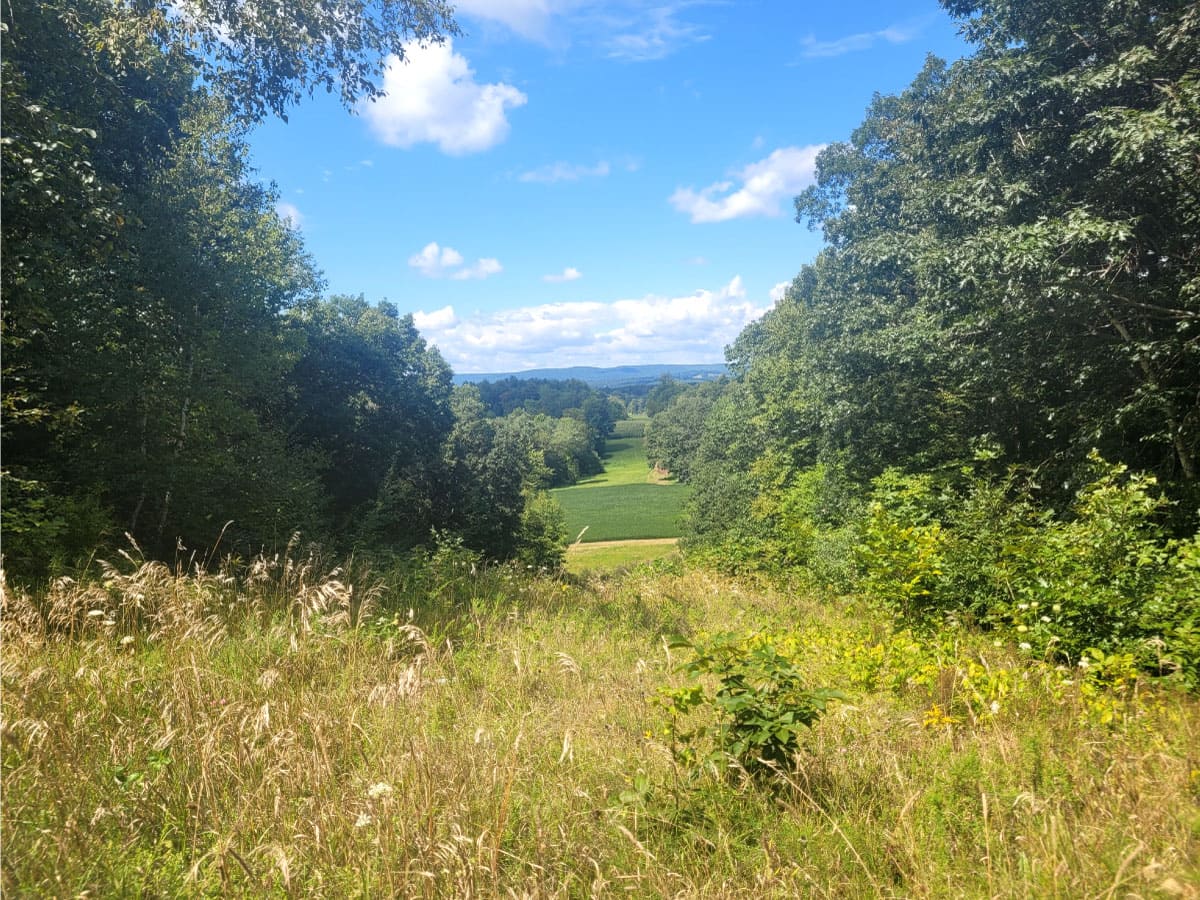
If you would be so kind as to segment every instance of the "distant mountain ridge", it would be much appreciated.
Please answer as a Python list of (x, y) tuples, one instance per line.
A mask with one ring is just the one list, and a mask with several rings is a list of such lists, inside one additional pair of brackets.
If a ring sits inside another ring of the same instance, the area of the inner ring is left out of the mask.
[(729, 373), (725, 364), (648, 364), (607, 367), (577, 366), (572, 367), (536, 369), (505, 373), (464, 373), (454, 375), (454, 384), (500, 381), (509, 378), (523, 379), (580, 380), (593, 387), (616, 388), (627, 387), (657, 382), (664, 374), (681, 381), (701, 381), (714, 380)]

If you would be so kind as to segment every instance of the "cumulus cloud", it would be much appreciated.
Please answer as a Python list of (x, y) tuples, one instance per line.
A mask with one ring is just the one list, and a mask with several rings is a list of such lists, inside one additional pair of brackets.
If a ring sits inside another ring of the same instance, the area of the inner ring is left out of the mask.
[(769, 293), (770, 300), (775, 304), (782, 300), (791, 284), (791, 281), (782, 281), (773, 286)]
[(721, 361), (724, 349), (748, 323), (765, 313), (770, 303), (750, 300), (739, 276), (721, 287), (675, 297), (651, 296), (607, 302), (554, 303), (486, 313), (460, 319), (449, 306), (431, 313), (414, 313), (414, 321), (428, 340), (436, 345), (457, 372), (496, 372), (548, 366)]
[(503, 267), (496, 258), (482, 258), (472, 265), (450, 273), (450, 278), (454, 280), (462, 280), (483, 279), (503, 271)]
[(296, 231), (302, 228), (304, 220), (304, 216), (295, 205), (286, 201), (280, 200), (275, 203), (275, 211), (278, 216), (290, 230)]
[(409, 266), (417, 269), (427, 277), (439, 277), (445, 274), (448, 270), (461, 265), (463, 261), (461, 254), (449, 247), (442, 248), (435, 242), (430, 242), (418, 253), (412, 255), (409, 259)]
[(561, 274), (548, 274), (543, 276), (543, 281), (550, 283), (559, 283), (573, 281), (582, 278), (582, 274), (576, 267), (566, 267)]
[(603, 177), (608, 175), (612, 169), (607, 161), (601, 161), (593, 166), (579, 165), (562, 162), (557, 162), (529, 171), (521, 173), (518, 177), (520, 182), (551, 184), (568, 181), (576, 181), (586, 177)]
[(441, 44), (422, 47), (415, 42), (405, 43), (405, 62), (391, 55), (387, 62), (383, 84), (385, 95), (362, 106), (362, 112), (376, 136), (386, 144), (406, 148), (425, 142), (437, 144), (443, 152), (453, 155), (463, 155), (488, 149), (506, 139), (510, 126), (505, 113), (526, 103), (526, 95), (513, 86), (504, 83), (478, 84), (465, 57), (453, 51), (452, 42), (448, 40)]
[(447, 306), (429, 313), (419, 311), (413, 314), (414, 324), (419, 330), (433, 332), (451, 328), (459, 322), (453, 306)]
[(808, 58), (828, 58), (869, 49), (880, 42), (899, 44), (907, 42), (919, 35), (921, 29), (919, 25), (894, 25), (876, 31), (856, 33), (828, 41), (819, 41), (810, 35), (801, 41), (802, 55)]
[(764, 159), (744, 167), (734, 179), (714, 183), (698, 191), (691, 187), (679, 188), (668, 199), (676, 209), (689, 215), (693, 223), (719, 222), (742, 217), (759, 215), (774, 216), (781, 214), (781, 202), (792, 197), (814, 182), (816, 156), (824, 149), (823, 145), (779, 148)]
[(464, 256), (452, 247), (442, 247), (436, 242), (430, 242), (420, 251), (409, 257), (408, 264), (426, 277), (433, 278), (449, 277), (454, 280), (482, 279), (501, 272), (503, 268), (496, 258), (480, 258), (472, 265), (466, 267)]

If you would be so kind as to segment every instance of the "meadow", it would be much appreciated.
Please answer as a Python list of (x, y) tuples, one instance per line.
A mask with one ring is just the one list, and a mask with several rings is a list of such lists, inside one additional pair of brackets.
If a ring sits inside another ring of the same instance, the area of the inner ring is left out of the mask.
[(565, 564), (566, 572), (576, 575), (595, 571), (610, 572), (653, 560), (677, 557), (677, 540), (670, 538), (660, 539), (607, 541), (575, 544), (568, 549)]
[[(276, 557), (212, 572), (172, 570), (131, 556), (85, 580), (63, 579), (36, 597), (6, 589), (3, 613), (3, 891), (6, 896), (795, 897), (1195, 897), (1200, 882), (1200, 700), (1181, 690), (1113, 670), (1058, 668), (984, 635), (964, 631), (917, 636), (866, 606), (793, 588), (768, 587), (660, 562), (618, 577), (535, 577), (444, 547), (427, 559), (382, 570), (330, 568), (314, 557)], [(683, 635), (698, 645), (726, 630), (779, 652), (809, 685), (838, 687), (844, 694), (800, 739), (794, 759), (764, 774), (710, 753), (702, 727), (717, 711), (701, 704), (681, 718), (673, 709), (679, 697), (705, 688), (680, 667), (695, 656), (666, 635)]]
[(604, 458), (604, 472), (570, 487), (551, 492), (562, 507), (566, 518), (568, 537), (573, 543), (582, 536), (582, 543), (661, 538), (677, 538), (680, 534), (680, 517), (689, 492), (688, 487), (665, 479), (651, 470), (646, 460), (643, 436), (646, 419), (629, 419), (617, 423)]

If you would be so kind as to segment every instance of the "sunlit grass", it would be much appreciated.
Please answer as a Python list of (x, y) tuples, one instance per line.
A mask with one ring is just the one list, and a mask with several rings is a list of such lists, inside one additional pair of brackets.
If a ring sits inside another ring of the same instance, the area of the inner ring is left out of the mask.
[(568, 488), (552, 492), (564, 510), (569, 541), (574, 541), (583, 531), (583, 542), (680, 537), (680, 519), (690, 489), (688, 485), (670, 484), (623, 484), (596, 489)]
[(581, 481), (578, 485), (563, 490), (576, 490), (632, 484), (652, 483), (657, 480), (649, 465), (645, 454), (644, 431), (646, 419), (633, 419), (617, 422), (613, 436), (608, 439), (606, 453), (603, 458), (604, 472)]
[[(1143, 684), (1112, 697), (1120, 715), (1101, 725), (1072, 678), (966, 631), (929, 643), (892, 638), (888, 621), (860, 607), (754, 587), (701, 571), (568, 581), (475, 567), (450, 555), (428, 568), (334, 574), (312, 562), (196, 577), (145, 566), (110, 573), (100, 585), (59, 584), (48, 598), (6, 594), (3, 613), (3, 891), (6, 896), (387, 896), (978, 897), (1193, 896), (1200, 887), (1200, 704), (1194, 696)], [(772, 781), (692, 776), (674, 766), (657, 688), (681, 683), (681, 651), (666, 652), (662, 634), (764, 628), (790, 631), (809, 677), (849, 693), (813, 730), (793, 768)], [(954, 712), (964, 673), (978, 669), (1008, 689), (996, 714), (937, 718), (933, 706)], [(881, 664), (877, 644), (896, 657)]]
[(569, 546), (566, 558), (566, 571), (575, 574), (591, 571), (610, 571), (665, 557), (678, 557), (675, 540), (670, 539), (654, 541), (622, 541), (610, 543), (582, 543)]
[(608, 441), (609, 453), (604, 457), (605, 472), (573, 486), (552, 491), (565, 513), (568, 536), (572, 542), (582, 533), (584, 542), (661, 538), (676, 538), (680, 536), (680, 518), (690, 489), (684, 485), (662, 481), (652, 471), (646, 459), (643, 436), (645, 419), (631, 419), (617, 423), (615, 436)]

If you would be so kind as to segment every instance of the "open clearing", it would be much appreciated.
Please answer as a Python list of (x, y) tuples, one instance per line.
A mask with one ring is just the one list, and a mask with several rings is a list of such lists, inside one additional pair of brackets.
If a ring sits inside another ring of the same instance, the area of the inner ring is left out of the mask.
[(565, 567), (568, 572), (578, 574), (589, 571), (610, 571), (648, 561), (676, 555), (677, 538), (659, 538), (642, 540), (604, 541), (572, 544), (568, 549)]
[[(63, 580), (42, 600), (57, 616), (49, 625), (29, 599), (10, 591), (4, 624), (4, 855), (0, 891), (11, 897), (681, 897), (720, 900), (803, 897), (1197, 897), (1200, 852), (1200, 705), (1193, 694), (1146, 684), (1110, 690), (969, 631), (920, 640), (868, 606), (742, 583), (706, 571), (648, 572), (574, 580), (516, 576), (507, 567), (476, 570), (449, 554), (430, 568), (323, 578), (301, 558), (246, 581), (227, 573), (174, 574), (159, 564), (113, 569), (103, 585)], [(801, 751), (777, 777), (756, 780), (726, 766), (696, 775), (672, 751), (712, 749), (690, 729), (719, 721), (710, 705), (676, 721), (660, 698), (695, 683), (679, 668), (695, 654), (666, 645), (663, 635), (725, 631), (772, 636), (810, 686), (837, 686), (848, 695), (804, 734)], [(363, 599), (355, 620), (347, 612), (351, 597)]]
[(680, 534), (679, 519), (689, 492), (689, 487), (662, 479), (652, 471), (646, 460), (643, 435), (646, 419), (631, 419), (618, 422), (604, 459), (605, 472), (571, 487), (559, 489), (552, 492), (564, 510), (569, 538), (575, 542), (582, 531), (584, 543), (664, 538), (678, 538)]

